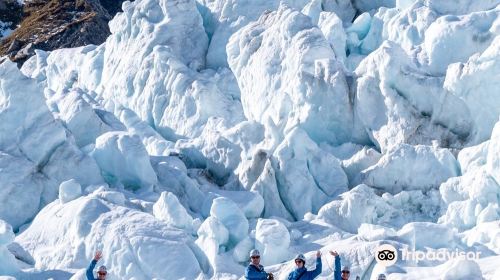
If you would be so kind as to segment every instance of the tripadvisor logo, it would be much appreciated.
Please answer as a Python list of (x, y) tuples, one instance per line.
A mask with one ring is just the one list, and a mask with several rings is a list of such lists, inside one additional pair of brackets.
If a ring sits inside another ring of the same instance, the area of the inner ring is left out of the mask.
[[(430, 249), (426, 251), (422, 251), (416, 250), (411, 251), (406, 249), (400, 249), (401, 257), (401, 261), (413, 261), (417, 263), (424, 260), (431, 261), (439, 261), (444, 262), (449, 260), (458, 258), (470, 260), (476, 260), (480, 258), (481, 252), (462, 252), (457, 250), (453, 251), (449, 251), (445, 249), (434, 250)], [(386, 267), (394, 265), (398, 259), (398, 250), (393, 246), (389, 244), (381, 244), (375, 251), (375, 258), (378, 263), (383, 266)]]
[(378, 247), (375, 252), (375, 258), (377, 262), (378, 263), (383, 266), (386, 267), (390, 266), (395, 264), (398, 258), (398, 253), (396, 249), (396, 248), (389, 244), (383, 244)]

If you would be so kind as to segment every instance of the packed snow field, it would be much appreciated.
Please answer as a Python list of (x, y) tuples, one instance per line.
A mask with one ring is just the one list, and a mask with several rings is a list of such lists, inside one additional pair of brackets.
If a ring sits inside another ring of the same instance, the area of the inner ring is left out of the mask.
[[(108, 266), (108, 279), (238, 279), (244, 275), (251, 249), (259, 249), (266, 271), (274, 273), (276, 279), (286, 279), (295, 266), (294, 255), (304, 253), (308, 269), (314, 269), (316, 250), (322, 251), (323, 269), (318, 279), (333, 279), (333, 259), (327, 252), (338, 251), (343, 265), (349, 265), (352, 278), (371, 279), (383, 272), (391, 279), (500, 279), (500, 0), (473, 1), (403, 0), (138, 0), (123, 3), (123, 10), (109, 23), (112, 34), (103, 45), (38, 52), (20, 68), (5, 59), (0, 66), (0, 270), (0, 279), (86, 279), (85, 270), (97, 250), (104, 252), (100, 264)], [(401, 254), (394, 265), (386, 266), (375, 260), (376, 249), (382, 244), (392, 244)], [(429, 258), (429, 252), (466, 253), (468, 258)], [(426, 258), (410, 258), (403, 252), (426, 252)]]

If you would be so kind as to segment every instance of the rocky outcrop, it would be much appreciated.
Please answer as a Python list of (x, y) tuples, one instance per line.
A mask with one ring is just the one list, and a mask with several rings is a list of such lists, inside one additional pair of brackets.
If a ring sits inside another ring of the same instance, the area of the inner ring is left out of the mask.
[(26, 2), (24, 7), (22, 20), (20, 26), (0, 43), (0, 55), (6, 55), (12, 60), (21, 64), (34, 54), (34, 49), (40, 49), (48, 51), (61, 48), (65, 48), (76, 47), (91, 44), (98, 45), (105, 41), (110, 34), (108, 23), (117, 12), (121, 10), (121, 5), (123, 1), (99, 0), (32, 0)]
[(0, 3), (0, 40), (5, 34), (5, 33), (15, 29), (17, 25), (18, 25), (22, 18), (22, 7), (17, 0), (2, 0)]

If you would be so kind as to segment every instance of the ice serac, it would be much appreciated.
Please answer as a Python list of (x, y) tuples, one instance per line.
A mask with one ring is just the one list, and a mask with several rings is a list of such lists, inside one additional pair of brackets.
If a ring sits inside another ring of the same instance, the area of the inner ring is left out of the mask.
[(76, 178), (85, 185), (103, 182), (102, 178), (95, 162), (92, 158), (84, 154), (71, 142), (63, 125), (53, 117), (46, 104), (42, 90), (35, 81), (23, 75), (12, 62), (6, 61), (0, 65), (0, 81), (2, 85), (0, 93), (0, 162), (3, 171), (0, 175), (4, 184), (0, 192), (0, 217), (10, 223), (15, 229), (30, 219), (38, 212), (40, 207), (57, 198), (57, 190), (60, 183), (68, 179)]
[[(35, 268), (45, 270), (71, 268), (80, 269), (87, 266), (96, 250), (103, 250), (102, 264), (107, 265), (110, 276), (120, 279), (148, 279), (161, 278), (167, 275), (177, 279), (183, 278), (190, 279), (195, 279), (201, 272), (200, 266), (191, 247), (194, 243), (183, 231), (174, 229), (159, 221), (149, 214), (110, 203), (91, 195), (62, 204), (57, 201), (48, 205), (40, 212), (26, 231), (16, 237), (15, 241), (31, 254), (35, 260)], [(180, 266), (178, 262), (190, 264), (185, 266)]]
[(414, 146), (403, 144), (382, 156), (378, 163), (362, 171), (357, 178), (359, 182), (382, 189), (387, 192), (394, 194), (398, 193), (403, 190), (424, 190), (437, 189), (439, 185), (449, 178), (459, 176), (460, 172), (459, 165), (455, 158), (448, 149), (443, 149), (420, 145)]
[(42, 90), (35, 81), (25, 76), (19, 71), (14, 63), (7, 61), (0, 65), (0, 79), (2, 84), (2, 88), (0, 92), (0, 150), (8, 152), (15, 156), (21, 156), (31, 161), (36, 165), (44, 165), (53, 151), (66, 140), (66, 136), (65, 131), (61, 123), (55, 120), (47, 108)]
[(282, 200), (281, 200), (275, 171), (272, 164), (272, 155), (263, 150), (256, 151), (251, 160), (245, 162), (239, 175), (240, 181), (245, 189), (254, 191), (259, 193), (264, 200), (264, 208), (262, 214), (264, 218), (268, 218), (274, 216), (286, 218), (291, 220), (292, 218), (290, 213), (284, 205)]
[(138, 136), (129, 134), (125, 132), (109, 132), (102, 135), (97, 138), (95, 147), (91, 154), (101, 169), (102, 175), (109, 183), (113, 185), (120, 183), (126, 187), (131, 189), (146, 188), (150, 188), (158, 182), (157, 177), (151, 165), (149, 157), (146, 150)]
[(289, 232), (285, 225), (279, 221), (274, 219), (258, 219), (256, 227), (256, 247), (264, 258), (260, 261), (263, 265), (267, 265), (284, 261), (289, 257), (289, 252), (288, 252), (291, 240)]
[[(500, 29), (495, 27), (495, 22), (500, 14), (500, 6), (492, 10), (473, 13), (462, 16), (451, 16), (453, 15), (439, 17), (435, 22), (433, 22), (425, 32), (425, 38), (422, 46), (428, 59), (428, 67), (432, 74), (441, 74), (445, 73), (448, 65), (455, 62), (465, 62), (472, 55), (477, 52), (481, 52), (490, 46), (495, 35), (500, 35)], [(448, 51), (451, 49), (455, 51)]]
[(229, 64), (238, 82), (241, 92), (241, 99), (245, 115), (249, 120), (253, 120), (265, 125), (270, 122), (276, 125), (277, 134), (285, 135), (295, 127), (299, 127), (306, 131), (313, 140), (319, 142), (324, 141), (336, 144), (348, 141), (351, 137), (351, 130), (354, 123), (347, 82), (341, 65), (335, 58), (335, 54), (319, 28), (314, 25), (309, 17), (285, 5), (281, 5), (277, 11), (264, 13), (257, 21), (250, 23), (232, 36), (227, 47)]
[(106, 110), (119, 115), (124, 108), (135, 112), (140, 119), (150, 125), (167, 140), (176, 140), (182, 137), (194, 137), (201, 134), (204, 125), (210, 117), (218, 117), (228, 120), (233, 125), (244, 120), (239, 99), (239, 91), (231, 72), (226, 69), (210, 70), (203, 70), (208, 41), (202, 22), (194, 0), (149, 0), (123, 3), (124, 12), (117, 15), (110, 23), (111, 35), (102, 46), (87, 46), (82, 48), (57, 50), (50, 53), (39, 52), (27, 62), (27, 66), (23, 69), (27, 75), (43, 82), (54, 92), (69, 91), (79, 88), (94, 95)]
[(276, 149), (273, 155), (274, 157), (273, 167), (275, 172), (279, 194), (284, 205), (294, 218), (299, 220), (303, 218), (306, 213), (317, 213), (320, 207), (339, 194), (347, 190), (347, 177), (342, 169), (340, 161), (331, 154), (323, 152), (308, 136), (301, 128), (296, 128), (287, 135), (285, 139)]
[(245, 238), (248, 234), (249, 225), (248, 221), (242, 211), (238, 207), (235, 202), (227, 198), (223, 197), (219, 197), (214, 200), (210, 210), (210, 215), (218, 219), (225, 227), (228, 231), (229, 234), (228, 247), (233, 247), (239, 242)]
[(187, 230), (189, 233), (192, 229), (193, 220), (192, 218), (181, 204), (175, 195), (169, 192), (162, 192), (160, 197), (157, 202), (153, 206), (153, 213), (156, 218), (163, 221), (169, 225), (176, 228), (183, 229)]
[[(498, 34), (492, 41), (488, 48), (481, 53), (471, 56), (466, 62), (462, 63), (451, 64), (448, 68), (445, 81), (444, 86), (450, 93), (462, 99), (466, 104), (471, 114), (474, 125), (471, 137), (471, 143), (478, 144), (488, 139), (491, 135), (493, 127), (498, 120), (500, 113), (500, 98), (498, 98), (498, 89), (500, 85), (500, 81), (498, 78), (500, 75), (500, 37)], [(500, 23), (500, 17), (496, 20)]]
[[(463, 176), (452, 178), (441, 184), (440, 189), (441, 196), (444, 203), (444, 215), (440, 217), (439, 222), (456, 228), (461, 231), (468, 230), (472, 231), (469, 238), (473, 240), (476, 232), (483, 232), (483, 225), (496, 221), (500, 218), (500, 211), (499, 207), (500, 203), (499, 165), (500, 137), (500, 121), (495, 126), (490, 140), (479, 145), (462, 150), (459, 155), (460, 163), (462, 164)], [(494, 245), (492, 247), (498, 250), (498, 246)], [(483, 236), (489, 235), (488, 230)], [(483, 233), (477, 233), (478, 236)]]
[(462, 147), (466, 142), (472, 129), (471, 116), (466, 104), (460, 99), (446, 91), (442, 88), (443, 78), (438, 76), (433, 76), (417, 66), (408, 54), (398, 45), (387, 40), (381, 47), (367, 57), (356, 70), (357, 78), (355, 111), (360, 119), (373, 142), (384, 152), (401, 143), (430, 145), (434, 140), (442, 147)]

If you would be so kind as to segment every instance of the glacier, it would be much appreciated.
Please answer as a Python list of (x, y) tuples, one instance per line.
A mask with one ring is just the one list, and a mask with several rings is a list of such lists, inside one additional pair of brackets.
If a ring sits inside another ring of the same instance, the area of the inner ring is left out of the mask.
[[(327, 251), (338, 251), (343, 264), (351, 266), (351, 278), (372, 279), (383, 272), (391, 279), (500, 279), (500, 1), (376, 0), (137, 0), (123, 3), (122, 9), (109, 24), (112, 33), (103, 44), (46, 51), (39, 50), (19, 68), (5, 57), (0, 59), (0, 279), (85, 279), (85, 270), (97, 250), (102, 252), (109, 279), (242, 279), (251, 249), (259, 249), (267, 272), (272, 272), (276, 279), (286, 279), (294, 267), (293, 256), (304, 253), (307, 267), (313, 269), (316, 250), (322, 251), (323, 270), (318, 279), (333, 279), (333, 260)], [(469, 252), (481, 255), (474, 259), (400, 259), (388, 268), (376, 262), (375, 251), (383, 243), (402, 250)]]

